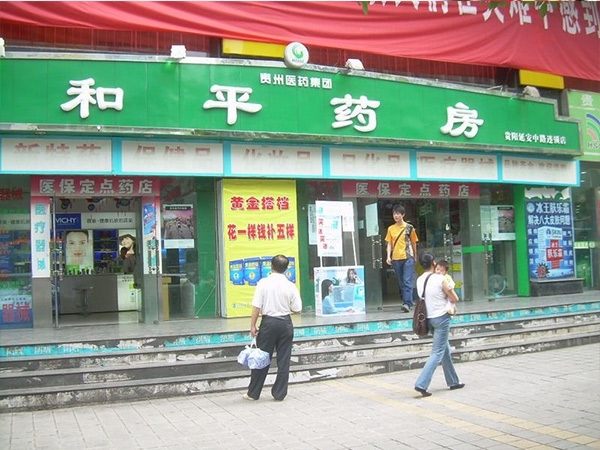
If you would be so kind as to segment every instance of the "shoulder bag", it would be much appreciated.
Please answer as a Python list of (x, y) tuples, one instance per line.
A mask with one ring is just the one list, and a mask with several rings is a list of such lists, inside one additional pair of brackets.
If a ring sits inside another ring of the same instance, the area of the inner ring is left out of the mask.
[(425, 299), (425, 295), (427, 283), (429, 279), (432, 274), (429, 274), (425, 280), (423, 292), (416, 304), (414, 308), (413, 321), (412, 326), (413, 332), (419, 336), (425, 336), (429, 334), (429, 326), (427, 316), (427, 309)]

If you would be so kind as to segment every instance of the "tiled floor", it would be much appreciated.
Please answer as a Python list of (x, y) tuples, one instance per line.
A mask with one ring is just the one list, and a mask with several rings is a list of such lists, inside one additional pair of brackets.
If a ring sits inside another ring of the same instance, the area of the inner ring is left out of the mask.
[[(249, 318), (209, 318), (176, 320), (155, 324), (137, 323), (137, 313), (126, 313), (126, 317), (121, 317), (121, 323), (106, 324), (106, 317), (100, 314), (91, 314), (82, 321), (80, 316), (77, 324), (67, 322), (59, 328), (2, 330), (0, 334), (0, 345), (15, 345), (66, 342), (112, 338), (117, 339), (217, 332), (244, 331), (249, 330)], [(502, 298), (492, 301), (460, 302), (459, 313), (498, 311), (524, 307), (531, 308), (552, 305), (560, 305), (600, 300), (600, 291), (587, 291), (581, 294), (540, 297), (524, 297)], [(316, 317), (313, 312), (293, 316), (295, 327), (343, 323), (351, 323), (411, 317), (409, 313), (402, 313), (398, 307), (390, 307), (381, 311), (371, 312), (362, 315), (323, 317)]]

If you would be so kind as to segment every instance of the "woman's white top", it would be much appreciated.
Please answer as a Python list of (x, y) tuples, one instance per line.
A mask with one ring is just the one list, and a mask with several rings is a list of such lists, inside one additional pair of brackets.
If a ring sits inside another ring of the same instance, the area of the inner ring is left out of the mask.
[(421, 299), (425, 282), (425, 281), (430, 274), (429, 281), (428, 279), (425, 296), (427, 309), (427, 318), (433, 318), (440, 317), (447, 313), (447, 297), (442, 287), (444, 280), (444, 275), (429, 272), (425, 272), (416, 280), (417, 293)]

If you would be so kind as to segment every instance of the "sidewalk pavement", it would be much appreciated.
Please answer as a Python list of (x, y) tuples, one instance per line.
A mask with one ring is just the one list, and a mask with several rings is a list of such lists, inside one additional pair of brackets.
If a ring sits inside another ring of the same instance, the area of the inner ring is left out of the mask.
[(456, 368), (466, 388), (453, 391), (446, 389), (441, 368), (437, 369), (430, 389), (434, 396), (423, 398), (412, 389), (419, 370), (291, 385), (288, 397), (282, 402), (273, 401), (266, 386), (259, 401), (252, 402), (241, 399), (242, 391), (193, 395), (182, 397), (41, 411), (0, 414), (0, 448), (6, 450), (87, 449), (226, 450), (249, 449), (333, 450), (342, 449), (362, 450), (445, 449), (600, 449), (600, 343), (458, 364)]

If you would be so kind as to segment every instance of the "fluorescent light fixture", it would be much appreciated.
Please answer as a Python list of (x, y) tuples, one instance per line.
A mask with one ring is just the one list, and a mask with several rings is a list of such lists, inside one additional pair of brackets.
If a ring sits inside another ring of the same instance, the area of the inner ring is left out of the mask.
[(171, 53), (170, 57), (174, 59), (182, 59), (186, 57), (186, 49), (185, 45), (172, 45), (171, 48)]
[(358, 59), (353, 59), (351, 58), (346, 61), (345, 67), (352, 70), (364, 70), (364, 66), (362, 62)]

